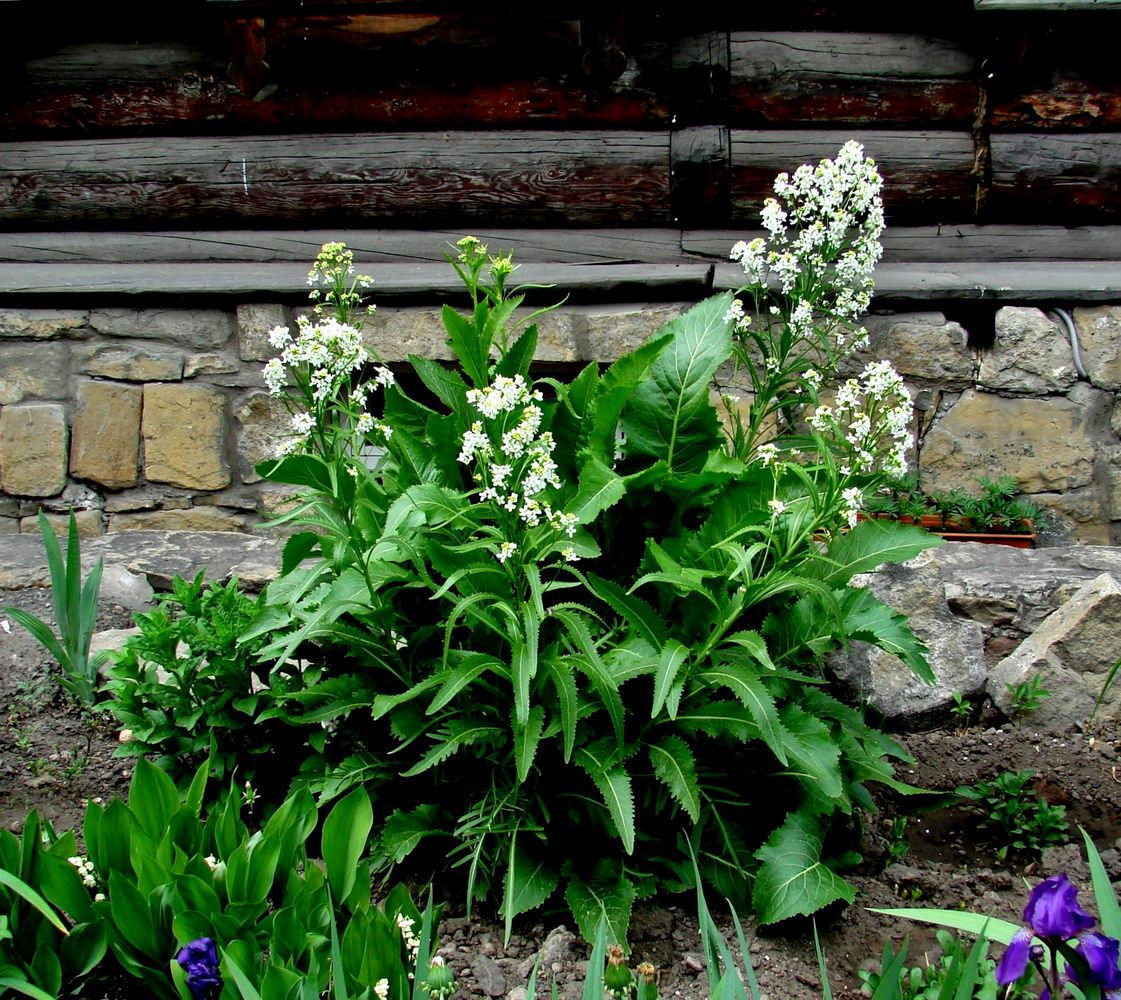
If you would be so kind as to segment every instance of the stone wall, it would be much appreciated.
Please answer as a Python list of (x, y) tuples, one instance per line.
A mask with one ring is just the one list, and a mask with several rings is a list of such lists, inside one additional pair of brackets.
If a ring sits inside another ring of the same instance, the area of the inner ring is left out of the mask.
[[(128, 529), (255, 530), (285, 495), (256, 476), (254, 465), (275, 452), (289, 420), (283, 406), (265, 391), (260, 368), (271, 354), (266, 335), (273, 324), (293, 322), (292, 310), (278, 304), (248, 303), (234, 309), (98, 308), (86, 310), (0, 309), (0, 534), (34, 530), (39, 509), (60, 514), (73, 505), (86, 536)], [(1063, 325), (1036, 309), (1008, 306), (997, 311), (995, 346), (980, 352), (970, 347), (965, 329), (935, 312), (908, 312), (870, 317), (871, 355), (891, 358), (907, 380), (916, 399), (915, 452), (926, 488), (970, 487), (977, 475), (1013, 474), (1030, 498), (1049, 511), (1050, 538), (1108, 545), (1121, 538), (1121, 356), (1121, 306), (1074, 309), (1084, 375), (1080, 375)], [(687, 305), (569, 307), (541, 319), (541, 360), (555, 363), (608, 360), (637, 344)], [(391, 365), (412, 353), (439, 359), (449, 356), (437, 309), (381, 309), (366, 324), (368, 344)]]

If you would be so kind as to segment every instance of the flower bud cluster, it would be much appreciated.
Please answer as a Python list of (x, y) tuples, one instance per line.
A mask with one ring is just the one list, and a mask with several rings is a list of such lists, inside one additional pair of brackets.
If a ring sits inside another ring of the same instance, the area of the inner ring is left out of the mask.
[[(510, 377), (499, 375), (485, 388), (467, 390), (467, 400), (482, 419), (474, 420), (464, 435), (458, 461), (464, 464), (476, 463), (474, 478), (482, 487), (478, 495), (479, 502), (492, 502), (531, 528), (546, 524), (572, 538), (576, 529), (576, 516), (555, 509), (543, 496), (548, 490), (562, 487), (552, 455), (555, 445), (551, 432), (540, 430), (543, 416), (539, 403), (542, 399), (541, 391), (530, 389), (521, 373)], [(495, 553), (502, 564), (518, 549), (514, 541), (504, 541)], [(571, 560), (577, 556), (570, 545), (564, 550), (565, 558)]]
[[(326, 311), (325, 305), (320, 301), (326, 288), (332, 306), (347, 314), (361, 303), (361, 296), (358, 289), (370, 288), (373, 279), (367, 275), (354, 275), (353, 254), (342, 242), (331, 242), (323, 245), (307, 277), (307, 284), (312, 288), (308, 297), (317, 303), (313, 310), (321, 317)], [(374, 307), (370, 306), (367, 311), (373, 312)]]

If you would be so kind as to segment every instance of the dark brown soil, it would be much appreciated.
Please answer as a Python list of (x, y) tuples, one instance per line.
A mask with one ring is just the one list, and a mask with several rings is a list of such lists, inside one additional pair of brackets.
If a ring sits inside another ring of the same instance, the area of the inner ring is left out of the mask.
[[(1062, 870), (1084, 889), (1084, 906), (1092, 901), (1079, 847), (1051, 849), (1044, 857), (998, 858), (995, 847), (980, 837), (975, 816), (957, 806), (936, 808), (939, 796), (881, 796), (879, 814), (862, 816), (865, 864), (850, 877), (859, 890), (856, 904), (819, 913), (817, 922), (836, 998), (860, 996), (859, 969), (875, 968), (886, 941), (897, 945), (909, 935), (912, 964), (922, 964), (934, 941), (932, 928), (868, 911), (867, 907), (962, 907), (1018, 921), (1027, 897), (1023, 882)], [(112, 719), (78, 712), (57, 687), (57, 667), (33, 640), (0, 612), (0, 698), (8, 723), (0, 728), (0, 827), (18, 831), (28, 808), (35, 807), (58, 829), (80, 829), (86, 800), (126, 793), (132, 763), (113, 755), (119, 745)], [(1038, 788), (1050, 802), (1067, 806), (1075, 839), (1079, 824), (1091, 834), (1113, 878), (1121, 880), (1121, 859), (1114, 843), (1121, 835), (1121, 728), (1110, 722), (1091, 731), (1037, 732), (1028, 720), (1016, 727), (991, 717), (966, 729), (954, 726), (900, 737), (917, 761), (899, 769), (898, 777), (927, 789), (945, 791), (1017, 769), (1035, 769)], [(453, 900), (440, 934), (444, 951), (457, 975), (460, 997), (504, 997), (523, 986), (533, 959), (550, 936), (549, 964), (540, 971), (544, 982), (555, 976), (562, 999), (576, 1000), (587, 968), (587, 946), (558, 932), (560, 915), (531, 915), (517, 924), (510, 944), (504, 947), (502, 926), (479, 918), (468, 920)], [(661, 996), (700, 1000), (708, 995), (692, 897), (637, 909), (632, 924), (633, 962), (648, 960), (660, 969)], [(821, 990), (810, 920), (756, 930), (747, 922), (751, 956), (763, 993), (771, 1000), (820, 1000)], [(53, 621), (49, 591), (25, 590), (0, 593), (0, 605), (13, 604)], [(102, 606), (99, 629), (130, 626), (132, 616), (120, 607)], [(725, 908), (709, 899), (720, 924), (731, 935)]]

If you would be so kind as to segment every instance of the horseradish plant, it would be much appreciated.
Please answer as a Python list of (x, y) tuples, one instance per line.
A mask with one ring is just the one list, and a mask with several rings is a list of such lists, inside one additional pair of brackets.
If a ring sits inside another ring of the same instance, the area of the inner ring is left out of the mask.
[[(304, 771), (310, 786), (333, 795), (360, 781), (383, 806), (379, 861), (460, 865), (469, 901), (494, 901), (507, 921), (562, 892), (586, 937), (606, 918), (610, 938), (622, 943), (634, 898), (692, 882), (691, 847), (707, 882), (769, 923), (854, 895), (839, 871), (853, 856), (834, 835), (855, 806), (871, 807), (867, 782), (893, 783), (891, 760), (902, 750), (831, 694), (821, 658), (854, 639), (875, 643), (929, 681), (924, 651), (902, 618), (850, 580), (886, 561), (907, 559), (936, 542), (922, 530), (855, 519), (863, 494), (901, 466), (910, 399), (889, 365), (872, 362), (825, 403), (818, 393), (863, 334), (853, 323), (867, 305), (882, 219), (878, 176), (858, 145), (848, 144), (837, 159), (780, 178), (763, 214), (770, 238), (735, 248), (749, 279), (739, 299), (725, 293), (703, 301), (605, 369), (593, 362), (568, 381), (531, 375), (538, 332), (510, 280), (516, 266), (468, 236), (451, 261), (469, 296), (466, 314), (445, 305), (442, 316), (457, 367), (410, 356), (414, 391), (370, 359), (359, 331), (361, 279), (340, 244), (327, 245), (311, 273), (316, 313), (271, 335), (281, 354), (265, 371), (270, 386), (294, 413), (287, 454), (258, 468), (265, 478), (301, 488), (282, 569), (249, 636), (265, 636), (278, 692), (271, 714), (308, 729), (317, 754)], [(712, 394), (714, 379), (731, 362), (751, 391), (751, 406)]]

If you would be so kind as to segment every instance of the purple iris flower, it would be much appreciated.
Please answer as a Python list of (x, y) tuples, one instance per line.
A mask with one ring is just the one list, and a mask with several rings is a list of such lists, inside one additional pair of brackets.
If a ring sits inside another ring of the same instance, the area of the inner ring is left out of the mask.
[(1121, 987), (1121, 971), (1118, 967), (1119, 949), (1121, 945), (1117, 940), (1097, 932), (1093, 932), (1082, 935), (1075, 949), (1085, 958), (1090, 971), (1089, 980), (1105, 990), (1113, 990)]
[(219, 970), (219, 962), (216, 945), (213, 939), (205, 937), (190, 942), (180, 950), (177, 956), (177, 962), (187, 973), (187, 984), (194, 1000), (209, 1000), (211, 996), (216, 996), (223, 983)]
[[(1051, 953), (1053, 970), (1055, 955), (1059, 945), (1073, 938), (1078, 938), (1076, 948), (1088, 964), (1090, 981), (1107, 991), (1121, 988), (1121, 971), (1118, 967), (1119, 942), (1100, 933), (1090, 931), (1096, 922), (1094, 917), (1082, 910), (1077, 901), (1077, 888), (1069, 882), (1065, 873), (1044, 880), (1033, 889), (1023, 915), (1026, 926), (1015, 934), (999, 963), (995, 976), (998, 983), (1005, 986), (1023, 977), (1030, 961), (1038, 964), (1042, 957), (1042, 949), (1031, 945), (1033, 935), (1042, 939)], [(1049, 1000), (1051, 992), (1046, 988), (1041, 1000)]]
[(1095, 918), (1082, 910), (1077, 901), (1078, 889), (1068, 881), (1064, 873), (1044, 880), (1033, 889), (1024, 912), (1024, 921), (1037, 936), (1045, 940), (1049, 939), (1065, 941), (1094, 926)]

